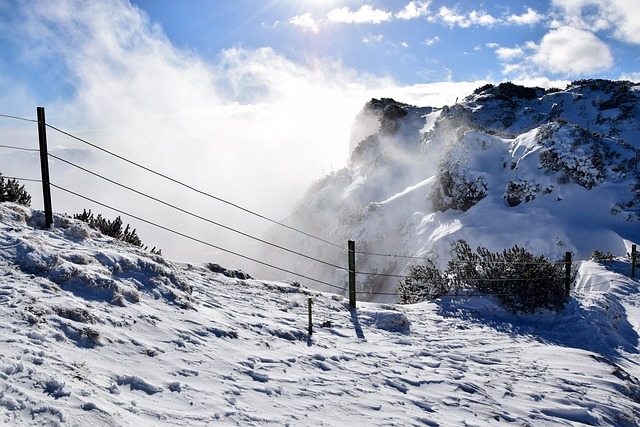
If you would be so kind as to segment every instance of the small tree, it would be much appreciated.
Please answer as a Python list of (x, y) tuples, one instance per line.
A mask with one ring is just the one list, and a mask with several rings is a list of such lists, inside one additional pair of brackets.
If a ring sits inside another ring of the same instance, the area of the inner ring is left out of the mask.
[(10, 179), (6, 180), (0, 172), (0, 202), (10, 202), (17, 203), (22, 205), (29, 206), (31, 201), (31, 197), (25, 189), (23, 185), (19, 185), (16, 179)]

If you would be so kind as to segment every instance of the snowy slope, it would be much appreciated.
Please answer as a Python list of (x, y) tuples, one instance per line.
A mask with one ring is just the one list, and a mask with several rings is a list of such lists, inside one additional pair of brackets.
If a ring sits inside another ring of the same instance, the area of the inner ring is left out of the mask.
[[(204, 425), (328, 425), (527, 426), (640, 425), (640, 294), (638, 281), (627, 278), (630, 263), (624, 257), (604, 266), (594, 262), (581, 263), (574, 296), (563, 312), (513, 317), (487, 298), (452, 298), (408, 306), (362, 303), (352, 312), (342, 297), (313, 291), (296, 283), (238, 279), (213, 272), (205, 266), (175, 263), (107, 238), (77, 221), (56, 215), (52, 230), (42, 230), (43, 213), (15, 205), (0, 204), (0, 422), (9, 425), (111, 426)], [(313, 296), (313, 336), (308, 334), (307, 302)]]
[[(351, 139), (352, 154), (349, 166), (327, 176), (315, 183), (287, 220), (292, 225), (345, 247), (348, 239), (356, 241), (357, 271), (367, 273), (358, 276), (358, 287), (371, 301), (392, 302), (400, 280), (421, 257), (429, 257), (442, 267), (451, 257), (451, 243), (463, 238), (473, 247), (482, 246), (497, 252), (516, 244), (534, 253), (556, 261), (570, 251), (575, 259), (587, 260), (595, 249), (621, 256), (630, 251), (630, 244), (640, 242), (640, 84), (585, 79), (571, 84), (563, 90), (520, 87), (509, 83), (481, 87), (457, 104), (439, 109), (410, 106), (385, 98), (368, 102), (356, 119)], [(280, 262), (321, 281), (346, 285), (347, 272), (298, 257), (269, 251), (264, 254), (265, 259)], [(336, 266), (346, 266), (345, 253), (321, 242), (291, 236), (276, 229), (270, 238)], [(318, 283), (318, 289), (331, 290)]]

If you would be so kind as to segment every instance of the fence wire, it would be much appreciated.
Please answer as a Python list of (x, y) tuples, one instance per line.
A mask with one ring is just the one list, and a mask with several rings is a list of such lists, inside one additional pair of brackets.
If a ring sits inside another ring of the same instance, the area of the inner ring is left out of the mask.
[[(277, 225), (337, 248), (343, 251), (348, 251), (345, 247), (270, 218), (222, 198), (213, 195), (131, 160), (54, 126), (45, 124), (49, 128), (143, 170), (195, 192)], [(280, 267), (257, 259), (210, 243), (109, 205), (73, 191), (51, 182), (52, 187), (139, 221), (187, 239), (239, 257), (273, 269), (335, 289), (340, 290), (342, 294), (348, 290), (343, 287)], [(106, 177), (58, 156), (48, 153), (48, 156), (106, 181), (112, 184), (193, 217), (259, 242), (294, 254), (343, 272), (348, 272), (347, 268), (318, 259), (257, 237), (196, 214)], [(378, 253), (365, 251), (356, 251), (357, 255), (376, 256), (414, 260), (425, 260), (431, 258), (424, 256), (414, 256)], [(381, 273), (360, 271), (355, 271), (357, 275), (404, 279), (414, 278), (410, 275)], [(483, 281), (518, 282), (540, 280), (544, 278), (523, 278), (481, 279), (467, 278), (465, 282)], [(486, 261), (482, 260), (472, 261), (481, 266), (486, 264), (493, 265), (499, 264), (530, 265), (540, 264), (535, 262)], [(399, 292), (372, 292), (358, 289), (357, 294), (376, 296), (388, 296), (401, 297)], [(5, 118), (37, 123), (37, 120), (12, 115), (0, 114), (0, 117)], [(0, 144), (0, 148), (12, 149), (30, 152), (37, 152), (41, 150)], [(43, 182), (39, 179), (8, 177), (5, 178), (33, 182)], [(457, 264), (466, 264), (470, 262), (452, 259), (448, 260)], [(463, 291), (467, 295), (481, 295), (483, 293)], [(423, 292), (410, 295), (405, 293), (404, 296), (424, 296)], [(459, 291), (453, 294), (441, 296), (461, 296)], [(558, 264), (567, 264), (559, 260)], [(600, 284), (609, 284), (609, 280)]]

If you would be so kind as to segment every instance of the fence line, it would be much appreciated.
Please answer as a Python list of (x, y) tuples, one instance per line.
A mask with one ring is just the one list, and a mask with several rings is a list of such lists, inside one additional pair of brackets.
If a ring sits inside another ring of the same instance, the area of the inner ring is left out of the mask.
[(35, 119), (26, 118), (13, 115), (1, 114), (0, 113), (0, 117), (18, 120), (23, 121), (32, 122), (37, 123), (37, 120)]
[(58, 189), (116, 212), (152, 226), (193, 241), (242, 258), (265, 266), (309, 280), (338, 289), (342, 289), (342, 288), (324, 281), (317, 279), (288, 270), (256, 259), (224, 248), (175, 230), (170, 228), (119, 209), (106, 204), (55, 184), (56, 183), (51, 182), (51, 186)]
[(0, 148), (14, 149), (17, 150), (31, 152), (39, 152), (39, 149), (31, 148), (27, 148), (14, 146), (6, 145), (0, 145)]
[(7, 179), (11, 179), (19, 181), (36, 182), (40, 183), (43, 181), (40, 179), (22, 178), (19, 177), (7, 176), (2, 175), (2, 177), (3, 177)]
[[(50, 184), (55, 188), (155, 227), (193, 241), (248, 260), (264, 266), (324, 285), (344, 292), (348, 289), (259, 260), (218, 246), (140, 217), (129, 213), (55, 184)], [(274, 220), (228, 201), (210, 194), (156, 171), (96, 145), (90, 142), (45, 123), (45, 126), (153, 174), (182, 186), (195, 192), (221, 202), (268, 221), (335, 247), (346, 250), (343, 246), (337, 244)], [(341, 271), (349, 271), (345, 268), (301, 253), (267, 241), (208, 219), (198, 215), (103, 176), (53, 154), (48, 153), (48, 156), (77, 168), (113, 184), (194, 217), (260, 242), (323, 264)], [(476, 260), (474, 261), (453, 261), (459, 264), (463, 264), (471, 262), (475, 264), (505, 264), (522, 265), (539, 264), (534, 262), (485, 261)], [(363, 251), (359, 255), (380, 256), (408, 259), (430, 259), (427, 257), (386, 254)], [(356, 274), (373, 276), (405, 279), (413, 276), (405, 275), (355, 271)], [(480, 280), (509, 282), (537, 280), (542, 278), (506, 278), (504, 279), (468, 279), (468, 281)], [(400, 296), (399, 292), (368, 292), (361, 289), (358, 293), (372, 295)], [(4, 148), (35, 152), (41, 150), (5, 145), (0, 145), (0, 148)], [(39, 123), (36, 120), (2, 114), (1, 117)], [(34, 182), (42, 182), (42, 180), (6, 177), (8, 178)], [(566, 264), (560, 260), (558, 264)], [(460, 296), (458, 293), (450, 296)]]
[(53, 154), (48, 156), (77, 168), (85, 172), (102, 179), (110, 183), (125, 189), (178, 211), (198, 219), (220, 227), (259, 242), (288, 252), (331, 267), (342, 270), (346, 270), (345, 268), (307, 255), (282, 246), (254, 236), (231, 227), (222, 224), (184, 209), (155, 197), (147, 194), (87, 169)]
[(86, 140), (47, 124), (46, 126), (58, 132), (81, 142), (106, 153), (121, 160), (137, 167), (162, 178), (172, 182), (197, 193), (213, 199), (238, 209), (262, 219), (272, 223), (307, 236), (312, 238), (342, 249), (342, 246), (298, 229), (260, 214), (234, 203), (208, 193), (162, 173), (156, 171), (139, 163), (135, 162), (113, 152), (103, 148)]

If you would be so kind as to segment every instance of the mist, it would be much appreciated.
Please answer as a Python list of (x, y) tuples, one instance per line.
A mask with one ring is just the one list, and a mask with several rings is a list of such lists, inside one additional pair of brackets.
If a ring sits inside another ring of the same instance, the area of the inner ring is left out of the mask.
[[(386, 78), (346, 68), (339, 59), (317, 58), (295, 61), (268, 47), (253, 49), (231, 46), (212, 57), (176, 48), (146, 14), (125, 1), (80, 2), (69, 0), (54, 3), (42, 1), (19, 3), (3, 21), (3, 39), (11, 37), (12, 48), (22, 53), (16, 62), (26, 69), (47, 70), (46, 79), (36, 82), (17, 72), (5, 72), (0, 78), (5, 94), (0, 97), (0, 113), (35, 118), (36, 106), (45, 106), (48, 124), (204, 192), (275, 220), (283, 220), (313, 181), (346, 165), (349, 154), (349, 140), (353, 119), (371, 97), (395, 97), (404, 102), (436, 106), (453, 103), (455, 98), (478, 86), (478, 82), (435, 84), (408, 87)], [(55, 185), (99, 202), (99, 204), (54, 187), (53, 192), (53, 212), (73, 214), (89, 209), (111, 219), (119, 215), (136, 230), (145, 245), (159, 247), (167, 258), (191, 262), (215, 262), (230, 268), (241, 268), (251, 273), (253, 263), (216, 247), (248, 256), (258, 252), (258, 242), (210, 223), (215, 222), (257, 237), (274, 224), (155, 175), (50, 128), (47, 135), (50, 153), (210, 221), (206, 222), (118, 186), (65, 163), (50, 158), (51, 180)], [(0, 151), (0, 172), (8, 176), (39, 179), (38, 153)], [(3, 135), (14, 145), (37, 149), (37, 124), (4, 120), (0, 124)], [(25, 182), (35, 209), (42, 209), (40, 183)], [(165, 227), (206, 242), (207, 246), (161, 228)]]

